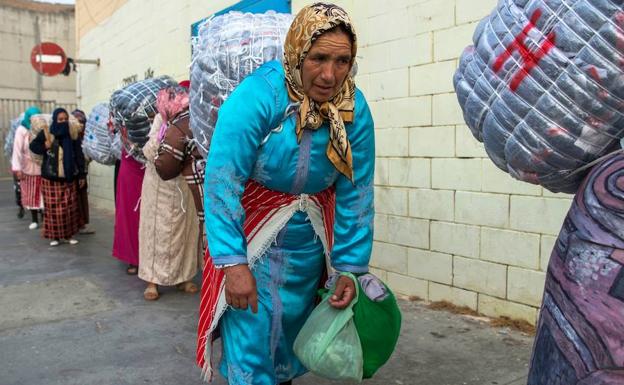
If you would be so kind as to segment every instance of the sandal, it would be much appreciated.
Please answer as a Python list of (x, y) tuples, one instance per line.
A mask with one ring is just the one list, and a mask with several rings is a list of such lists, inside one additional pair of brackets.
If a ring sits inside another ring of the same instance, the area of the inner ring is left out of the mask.
[(186, 281), (177, 285), (178, 290), (183, 291), (186, 293), (193, 294), (198, 292), (199, 291), (198, 287), (194, 283), (190, 281)]
[(126, 268), (126, 273), (129, 275), (137, 275), (138, 273), (138, 266), (133, 265), (129, 265), (127, 269)]
[(158, 299), (159, 298), (159, 294), (156, 285), (148, 285), (144, 292), (144, 299), (148, 301), (154, 301)]

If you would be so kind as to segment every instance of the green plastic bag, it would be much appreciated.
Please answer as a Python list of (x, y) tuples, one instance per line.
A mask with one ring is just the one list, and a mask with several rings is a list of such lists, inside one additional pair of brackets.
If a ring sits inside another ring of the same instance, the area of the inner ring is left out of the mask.
[(379, 280), (379, 282), (384, 285), (388, 295), (383, 301), (376, 302), (370, 299), (364, 292), (358, 279), (358, 290), (360, 293), (357, 304), (354, 307), (354, 320), (361, 343), (363, 354), (363, 378), (371, 378), (378, 369), (386, 363), (391, 356), (394, 350), (399, 337), (401, 325), (401, 313), (394, 295), (390, 289)]
[[(362, 349), (353, 317), (353, 307), (358, 302), (359, 290), (356, 282), (356, 297), (346, 309), (334, 309), (328, 302), (336, 287), (326, 294), (321, 302), (313, 311), (302, 328), (294, 342), (294, 352), (304, 366), (313, 373), (321, 377), (333, 380), (342, 380), (361, 381), (363, 373), (363, 358)], [(352, 279), (357, 282), (354, 276), (346, 273)]]

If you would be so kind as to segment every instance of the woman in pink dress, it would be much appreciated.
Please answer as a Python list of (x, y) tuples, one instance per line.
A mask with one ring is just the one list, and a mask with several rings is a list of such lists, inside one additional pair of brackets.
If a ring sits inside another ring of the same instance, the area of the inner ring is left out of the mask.
[(38, 219), (39, 213), (43, 206), (43, 200), (41, 192), (41, 164), (35, 161), (30, 152), (29, 145), (31, 136), (30, 129), (31, 128), (30, 121), (31, 116), (41, 113), (38, 107), (33, 106), (25, 111), (24, 117), (20, 125), (16, 130), (12, 155), (11, 168), (15, 176), (20, 182), (22, 203), (23, 207), (31, 212), (32, 220), (29, 229), (33, 230), (39, 228)]
[(142, 164), (123, 151), (116, 189), (116, 203), (114, 237), (112, 255), (116, 258), (128, 264), (127, 273), (134, 276), (138, 272), (139, 252), (139, 243), (138, 236), (140, 217), (140, 201), (143, 179), (145, 170)]

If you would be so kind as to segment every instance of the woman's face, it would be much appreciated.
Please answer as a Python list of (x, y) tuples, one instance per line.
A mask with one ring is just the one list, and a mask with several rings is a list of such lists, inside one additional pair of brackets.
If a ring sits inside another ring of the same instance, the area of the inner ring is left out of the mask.
[(350, 36), (346, 33), (341, 31), (333, 31), (322, 34), (312, 45), (303, 63), (302, 74), (303, 92), (316, 102), (321, 103), (328, 101), (334, 97), (340, 90), (350, 70), (353, 59), (352, 54), (352, 45)]
[(60, 112), (57, 116), (56, 123), (64, 123), (68, 121), (68, 114), (64, 112)]

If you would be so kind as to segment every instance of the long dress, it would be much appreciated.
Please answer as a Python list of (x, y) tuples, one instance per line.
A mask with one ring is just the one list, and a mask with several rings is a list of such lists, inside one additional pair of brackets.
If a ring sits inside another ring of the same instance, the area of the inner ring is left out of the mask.
[(38, 210), (43, 208), (43, 199), (41, 191), (41, 164), (35, 161), (29, 148), (30, 137), (30, 133), (28, 129), (21, 125), (16, 130), (14, 141), (14, 146), (12, 154), (11, 167), (13, 172), (22, 172), (22, 177), (20, 181), (21, 195), (21, 203), (26, 209), (33, 210)]
[(117, 183), (114, 237), (112, 255), (116, 258), (128, 264), (138, 266), (139, 262), (139, 244), (138, 236), (140, 217), (140, 202), (143, 178), (144, 178), (144, 166), (129, 155), (123, 150)]
[(575, 197), (550, 258), (543, 300), (528, 381), (528, 385), (619, 385), (624, 383), (624, 154), (612, 155), (595, 167), (586, 178)]
[[(182, 175), (188, 186), (192, 194), (198, 218), (198, 223), (200, 234), (204, 239), (204, 220), (203, 197), (204, 169), (205, 161), (201, 155), (193, 139), (193, 135), (189, 125), (190, 118), (188, 110), (183, 112), (171, 120), (164, 136), (161, 141), (158, 149), (158, 153), (154, 161), (155, 168), (159, 175), (164, 180), (169, 180), (178, 176)], [(202, 238), (202, 249), (205, 249), (206, 245)]]
[(65, 168), (65, 163), (61, 160), (63, 156), (68, 160), (68, 155), (64, 153), (60, 138), (52, 138), (52, 147), (47, 150), (45, 145), (47, 129), (43, 129), (31, 142), (29, 147), (32, 152), (43, 157), (43, 165), (51, 165), (51, 167), (42, 166), (41, 187), (44, 204), (44, 219), (43, 234), (44, 238), (57, 240), (64, 239), (70, 239), (79, 231), (81, 224), (78, 204), (77, 181), (85, 177), (85, 165), (80, 140), (71, 140), (70, 145), (73, 150), (73, 156), (71, 160), (74, 166), (75, 175), (68, 175)]
[[(370, 111), (362, 93), (356, 92), (355, 122), (346, 126), (352, 148), (354, 171), (354, 183), (338, 173), (325, 154), (330, 135), (327, 122), (316, 131), (306, 131), (299, 145), (295, 132), (295, 116), (285, 113), (293, 110), (286, 91), (284, 71), (280, 62), (269, 62), (245, 79), (221, 107), (206, 166), (205, 191), (205, 215), (209, 251), (215, 265), (246, 263), (248, 250), (243, 229), (244, 215), (241, 199), (246, 182), (251, 179), (271, 190), (297, 195), (319, 193), (334, 185), (336, 190), (334, 241), (330, 259), (331, 266), (338, 271), (367, 272), (372, 247), (373, 217), (374, 128)], [(220, 320), (223, 354), (220, 370), (230, 384), (264, 385), (284, 382), (303, 374), (307, 371), (294, 355), (292, 347), (294, 340), (314, 306), (316, 291), (326, 262), (323, 247), (306, 213), (298, 210), (276, 236), (275, 241), (252, 268), (258, 289), (258, 314), (229, 308)]]
[(139, 268), (138, 275), (142, 280), (160, 285), (170, 286), (191, 280), (197, 273), (200, 265), (198, 217), (195, 212), (193, 204), (193, 197), (184, 179), (181, 175), (169, 181), (162, 180), (157, 173), (153, 163), (158, 146), (158, 141), (156, 135), (161, 122), (160, 115), (156, 115), (149, 140), (142, 149), (147, 160), (142, 190), (139, 235)]

